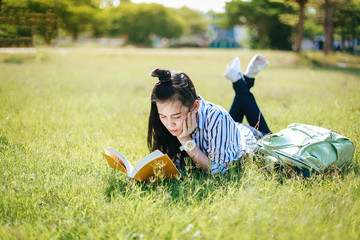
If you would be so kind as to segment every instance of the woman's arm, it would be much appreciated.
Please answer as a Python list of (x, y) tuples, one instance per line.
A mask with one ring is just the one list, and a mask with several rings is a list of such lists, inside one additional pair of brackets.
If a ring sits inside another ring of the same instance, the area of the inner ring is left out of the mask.
[[(196, 147), (192, 150), (186, 151), (188, 154), (194, 161), (197, 164), (205, 171), (209, 171), (208, 170), (210, 166), (210, 159), (202, 152), (198, 146), (194, 146)], [(192, 140), (190, 136), (187, 138), (183, 138), (180, 140), (179, 138), (181, 145), (185, 145), (185, 144), (188, 140)]]

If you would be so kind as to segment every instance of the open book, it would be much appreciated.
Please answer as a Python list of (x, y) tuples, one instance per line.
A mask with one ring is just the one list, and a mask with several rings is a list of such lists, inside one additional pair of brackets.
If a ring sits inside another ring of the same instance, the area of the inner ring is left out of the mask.
[(161, 151), (157, 150), (151, 153), (141, 160), (135, 167), (119, 152), (113, 148), (107, 147), (102, 154), (105, 158), (110, 166), (111, 167), (124, 173), (129, 177), (141, 182), (148, 179), (152, 178), (158, 178), (171, 179), (175, 178), (180, 174), (178, 170), (170, 159), (167, 154), (163, 154)]

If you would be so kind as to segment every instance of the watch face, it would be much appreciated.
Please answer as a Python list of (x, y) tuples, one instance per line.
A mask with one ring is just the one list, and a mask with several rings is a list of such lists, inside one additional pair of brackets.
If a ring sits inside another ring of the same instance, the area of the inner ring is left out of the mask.
[(180, 146), (180, 150), (182, 151), (186, 150), (184, 151), (190, 151), (194, 149), (196, 145), (194, 141), (195, 140), (191, 140), (187, 141), (184, 145), (185, 146)]
[(192, 142), (188, 142), (187, 147), (187, 148), (192, 149), (193, 149), (193, 148), (195, 144), (195, 143), (191, 141)]

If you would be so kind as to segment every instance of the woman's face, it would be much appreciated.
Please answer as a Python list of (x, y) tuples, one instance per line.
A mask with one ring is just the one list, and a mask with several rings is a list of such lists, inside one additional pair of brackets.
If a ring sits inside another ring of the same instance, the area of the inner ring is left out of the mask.
[(185, 106), (178, 100), (172, 101), (174, 100), (170, 100), (168, 101), (157, 101), (156, 103), (158, 111), (159, 117), (162, 123), (170, 133), (174, 136), (178, 136), (182, 133), (183, 129), (183, 123), (186, 118), (187, 118), (187, 114), (189, 113), (189, 108)]

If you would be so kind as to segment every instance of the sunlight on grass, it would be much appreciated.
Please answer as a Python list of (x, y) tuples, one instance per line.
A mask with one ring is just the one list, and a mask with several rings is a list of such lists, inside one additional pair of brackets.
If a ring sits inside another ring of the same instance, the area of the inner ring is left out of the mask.
[[(234, 56), (239, 55), (244, 71), (248, 62), (256, 52), (247, 50), (171, 49), (97, 49), (75, 48), (71, 49), (38, 49), (36, 54), (0, 54), (0, 180), (1, 184), (0, 203), (1, 220), (0, 235), (5, 239), (196, 239), (360, 239), (360, 190), (359, 163), (360, 78), (359, 57), (335, 54), (327, 59), (313, 52), (300, 56), (290, 52), (272, 51), (260, 51), (271, 63), (258, 77), (253, 91), (272, 131), (276, 132), (294, 122), (306, 123), (340, 131), (354, 142), (356, 151), (352, 166), (341, 174), (333, 172), (323, 176), (302, 177), (293, 173), (289, 175), (261, 170), (259, 162), (248, 159), (235, 167), (225, 176), (212, 176), (189, 167), (180, 180), (147, 184), (136, 183), (110, 168), (99, 152), (109, 146), (119, 149), (134, 165), (147, 154), (146, 141), (147, 122), (151, 90), (156, 81), (147, 74), (157, 66), (186, 72), (193, 81), (199, 93), (207, 100), (229, 109), (233, 96), (233, 91), (230, 82), (223, 77), (225, 66)], [(351, 68), (337, 67), (338, 60), (346, 61)]]

